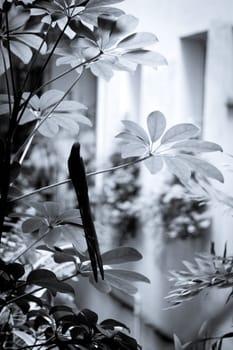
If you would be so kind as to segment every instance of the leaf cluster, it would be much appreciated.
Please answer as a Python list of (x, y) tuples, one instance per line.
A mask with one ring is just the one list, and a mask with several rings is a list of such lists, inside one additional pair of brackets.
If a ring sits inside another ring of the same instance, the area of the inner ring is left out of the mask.
[[(226, 248), (222, 257), (217, 255), (216, 256), (213, 246), (211, 254), (198, 254), (193, 263), (186, 261), (183, 262), (186, 270), (176, 271), (170, 271), (170, 279), (174, 284), (175, 289), (171, 290), (166, 298), (172, 307), (177, 306), (187, 300), (189, 300), (206, 289), (214, 287), (221, 288), (231, 288), (233, 281), (233, 275), (232, 271), (233, 267), (233, 257), (226, 254)], [(229, 297), (231, 297), (231, 293)]]

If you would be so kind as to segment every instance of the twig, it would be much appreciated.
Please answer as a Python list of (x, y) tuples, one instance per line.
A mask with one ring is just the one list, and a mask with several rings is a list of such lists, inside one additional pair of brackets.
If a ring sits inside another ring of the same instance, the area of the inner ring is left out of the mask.
[[(91, 172), (86, 174), (87, 177), (106, 173), (130, 166), (131, 166), (138, 163), (143, 161), (151, 157), (152, 156), (151, 154), (141, 158), (139, 158), (133, 161), (129, 162), (113, 167), (97, 171)], [(71, 179), (66, 179), (56, 183), (46, 186), (40, 188), (28, 193), (22, 195), (12, 199), (8, 202), (15, 202), (44, 191), (48, 190), (67, 183), (71, 182)]]

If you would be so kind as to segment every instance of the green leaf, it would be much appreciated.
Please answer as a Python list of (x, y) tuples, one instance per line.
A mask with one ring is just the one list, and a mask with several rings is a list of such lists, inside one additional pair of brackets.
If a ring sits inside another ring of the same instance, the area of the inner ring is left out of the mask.
[(49, 270), (45, 269), (37, 269), (31, 272), (30, 272), (27, 278), (27, 283), (30, 284), (37, 285), (41, 287), (46, 288), (54, 292), (67, 293), (74, 293), (74, 291), (72, 287), (68, 284), (64, 282), (58, 280), (55, 274)]
[(143, 162), (147, 168), (150, 172), (152, 174), (154, 174), (160, 171), (163, 167), (163, 161), (161, 157), (159, 156), (152, 156), (147, 159), (143, 161)]
[(129, 132), (135, 135), (140, 139), (147, 145), (151, 144), (150, 143), (148, 136), (144, 129), (139, 125), (133, 121), (129, 120), (122, 120), (122, 123)]
[(139, 49), (143, 47), (151, 45), (157, 42), (157, 39), (155, 35), (151, 33), (143, 32), (139, 33), (136, 33), (132, 34), (119, 42), (117, 46), (117, 47), (122, 48), (124, 48), (128, 50), (132, 50)]
[(222, 152), (223, 150), (221, 146), (215, 143), (206, 141), (196, 140), (185, 140), (187, 141), (182, 141), (174, 144), (174, 145), (171, 146), (172, 148), (177, 149), (182, 151), (198, 153), (210, 152), (214, 152), (218, 151)]
[(112, 275), (124, 280), (132, 282), (141, 282), (150, 283), (150, 280), (145, 276), (140, 273), (134, 271), (119, 269), (108, 269), (106, 270), (105, 271), (105, 275)]
[(135, 249), (131, 247), (119, 247), (114, 249), (113, 249), (106, 252), (102, 254), (102, 258), (103, 264), (107, 265), (116, 264), (126, 263), (128, 262), (137, 261), (142, 259), (142, 255)]
[(177, 157), (168, 156), (164, 156), (163, 158), (168, 168), (172, 173), (173, 174), (178, 177), (179, 180), (185, 185), (187, 185), (190, 179), (191, 175), (191, 170), (187, 163), (183, 160)]
[(153, 142), (157, 141), (161, 136), (163, 133), (166, 127), (166, 119), (164, 115), (160, 112), (159, 111), (155, 111), (151, 113), (150, 113), (147, 118), (147, 125), (151, 140)]
[(213, 165), (202, 159), (197, 158), (193, 156), (184, 155), (180, 155), (176, 157), (183, 161), (185, 161), (188, 166), (194, 171), (204, 176), (205, 177), (209, 177), (214, 179), (222, 183), (224, 182), (224, 178), (221, 172)]
[(171, 142), (173, 142), (186, 139), (197, 136), (197, 135), (200, 131), (200, 129), (196, 126), (192, 124), (188, 123), (182, 123), (184, 124), (179, 124), (175, 125), (169, 129), (168, 129), (164, 135), (161, 140), (161, 144), (165, 144)]

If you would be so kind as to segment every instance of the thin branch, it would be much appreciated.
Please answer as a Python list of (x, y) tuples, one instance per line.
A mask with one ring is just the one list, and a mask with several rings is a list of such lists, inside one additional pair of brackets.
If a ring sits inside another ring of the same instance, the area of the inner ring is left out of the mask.
[[(50, 84), (61, 78), (77, 69), (90, 63), (94, 61), (100, 57), (102, 53), (98, 53), (97, 55), (85, 61), (74, 66), (75, 67), (70, 68), (63, 72), (53, 78), (49, 80), (33, 91), (33, 96), (45, 87)], [(21, 105), (23, 105), (28, 101), (26, 101)]]
[(49, 27), (38, 49), (35, 53), (32, 59), (28, 68), (28, 70), (22, 86), (21, 91), (23, 92), (27, 82), (29, 78), (33, 68), (33, 66), (35, 63), (38, 57), (43, 46), (46, 42), (46, 40), (48, 36), (48, 34), (51, 28), (51, 22), (49, 26)]
[(14, 78), (13, 65), (12, 59), (12, 55), (10, 45), (9, 27), (8, 14), (6, 9), (5, 15), (6, 22), (6, 26), (7, 38), (6, 42), (8, 54), (10, 66), (10, 70), (12, 85), (14, 98), (16, 99), (16, 94), (17, 96), (16, 90)]
[[(41, 75), (42, 75), (50, 60), (56, 48), (59, 43), (59, 42), (64, 34), (65, 31), (70, 21), (70, 19), (69, 19), (58, 37), (55, 43), (46, 60), (39, 73)], [(36, 85), (35, 83), (33, 91), (31, 91), (25, 102), (21, 105), (22, 109), (19, 116), (18, 120), (19, 122), (26, 108), (28, 103), (37, 90)], [(41, 90), (42, 86), (41, 88), (38, 90)]]
[[(10, 305), (8, 304), (14, 303), (22, 298), (26, 297), (35, 293), (44, 289), (48, 289), (45, 287), (40, 287), (36, 288), (37, 289), (30, 291), (32, 292), (25, 293), (23, 294), (6, 301), (5, 304), (6, 305)], [(73, 278), (74, 277), (75, 277), (81, 273), (78, 271), (77, 271), (71, 275), (64, 278), (60, 280), (57, 281), (62, 282), (64, 282)]]
[(48, 234), (49, 230), (48, 229), (45, 233), (36, 240), (34, 241), (28, 246), (27, 247), (26, 249), (15, 257), (11, 262), (12, 263), (14, 262), (21, 257), (26, 253), (34, 246), (39, 242)]
[[(139, 158), (133, 161), (129, 162), (113, 167), (97, 171), (91, 172), (86, 174), (87, 177), (101, 174), (106, 173), (130, 166), (131, 166), (138, 163), (143, 161), (151, 157), (152, 155), (150, 154), (142, 158)], [(46, 186), (40, 188), (28, 193), (22, 195), (12, 199), (8, 202), (15, 202), (19, 200), (21, 200), (36, 194), (56, 187), (71, 182), (71, 179), (66, 179), (56, 183)]]

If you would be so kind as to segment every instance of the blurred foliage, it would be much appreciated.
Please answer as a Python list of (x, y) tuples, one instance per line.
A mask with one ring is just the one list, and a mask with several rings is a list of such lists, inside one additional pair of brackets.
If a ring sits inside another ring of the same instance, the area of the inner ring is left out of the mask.
[(187, 191), (184, 186), (175, 179), (171, 183), (165, 185), (165, 188), (159, 197), (158, 203), (163, 229), (163, 234), (165, 238), (170, 239), (179, 238), (183, 239), (190, 238), (196, 238), (208, 232), (211, 225), (211, 215), (208, 210), (208, 206), (200, 201), (193, 200), (187, 196)]
[[(95, 199), (96, 205), (101, 214), (102, 219), (101, 224), (109, 226), (112, 230), (113, 244), (121, 245), (131, 238), (136, 238), (137, 233), (140, 221), (139, 212), (139, 200), (140, 188), (139, 175), (140, 171), (139, 166), (136, 164), (129, 167), (119, 169), (116, 171), (111, 171), (103, 177), (104, 185), (99, 195), (98, 193)], [(110, 157), (111, 166), (115, 167), (121, 163), (121, 157), (119, 153), (115, 153)]]

